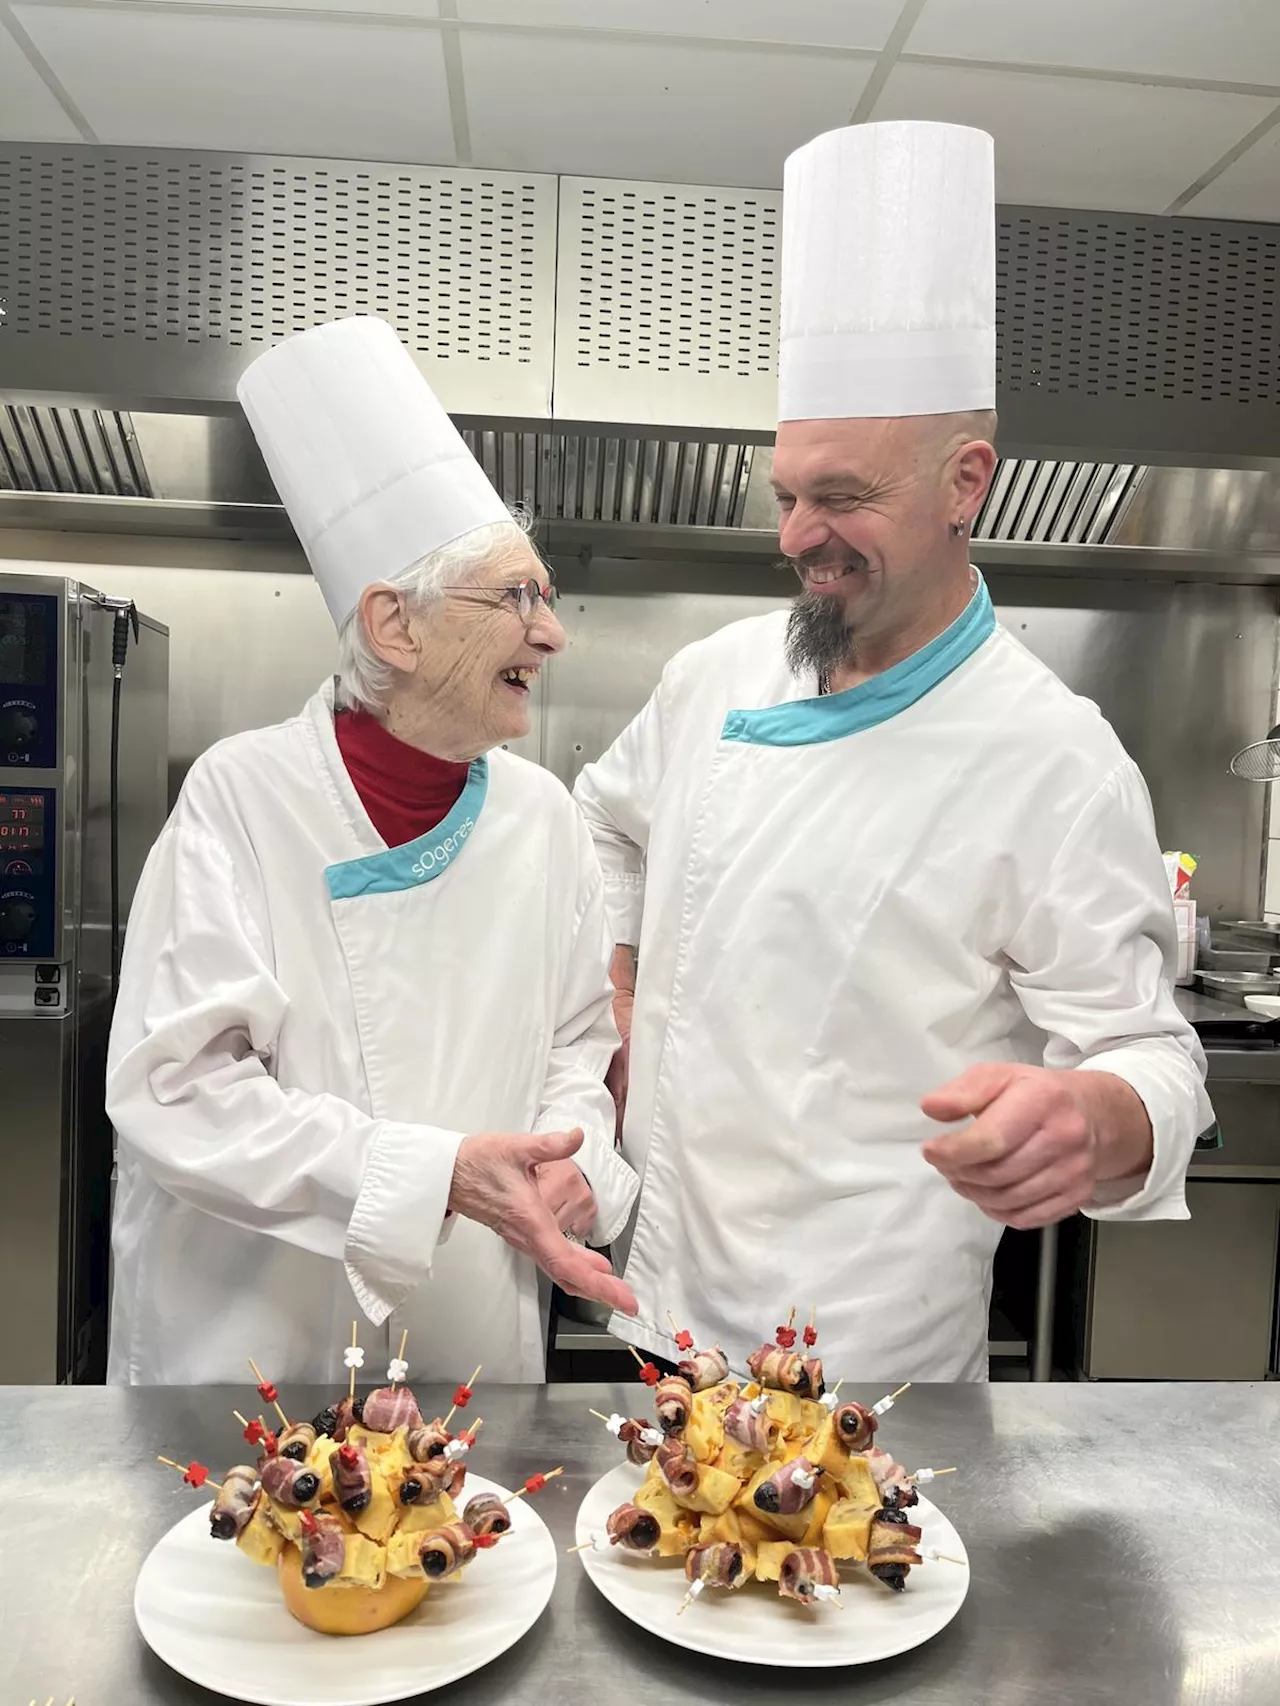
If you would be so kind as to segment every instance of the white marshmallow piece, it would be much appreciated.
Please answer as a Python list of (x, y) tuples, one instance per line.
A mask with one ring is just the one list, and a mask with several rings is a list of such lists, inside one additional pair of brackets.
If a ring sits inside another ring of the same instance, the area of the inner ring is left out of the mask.
[(408, 1372), (408, 1364), (406, 1360), (396, 1357), (391, 1359), (387, 1369), (387, 1380), (393, 1384), (404, 1381)]
[(815, 1600), (831, 1603), (842, 1604), (840, 1589), (832, 1585), (819, 1583), (815, 1585), (813, 1592)]
[(891, 1397), (886, 1396), (872, 1406), (870, 1413), (878, 1417), (883, 1415), (894, 1407), (895, 1400)]
[(794, 1484), (805, 1490), (811, 1489), (815, 1484), (817, 1477), (815, 1471), (799, 1469), (794, 1473), (793, 1480)]
[(362, 1369), (365, 1358), (364, 1349), (357, 1345), (344, 1348), (344, 1364), (347, 1369)]
[(656, 1448), (662, 1444), (665, 1437), (660, 1430), (650, 1427), (643, 1429), (639, 1437), (642, 1443)]
[(627, 1418), (617, 1413), (612, 1413), (607, 1422), (608, 1431), (616, 1437), (620, 1436), (621, 1431), (626, 1422)]
[(447, 1461), (455, 1463), (463, 1459), (470, 1450), (470, 1442), (460, 1437), (446, 1444), (444, 1448), (444, 1455)]

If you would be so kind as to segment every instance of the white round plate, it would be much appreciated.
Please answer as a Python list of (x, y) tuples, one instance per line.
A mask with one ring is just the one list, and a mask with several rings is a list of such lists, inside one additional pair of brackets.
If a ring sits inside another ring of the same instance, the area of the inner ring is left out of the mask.
[[(444, 1686), (482, 1667), (512, 1646), (538, 1619), (551, 1597), (557, 1564), (555, 1544), (537, 1512), (524, 1499), (512, 1505), (512, 1527), (496, 1546), (481, 1551), (458, 1580), (432, 1585), (418, 1609), (392, 1628), (359, 1637), (327, 1637), (303, 1627), (287, 1611), (273, 1570), (251, 1563), (233, 1544), (211, 1540), (207, 1505), (189, 1513), (155, 1545), (139, 1572), (134, 1599), (135, 1620), (147, 1644), (171, 1668), (205, 1688), (259, 1706), (380, 1706)], [(484, 1491), (510, 1497), (506, 1488), (469, 1472), (465, 1497)]]
[(923, 1543), (963, 1560), (964, 1564), (926, 1563), (910, 1571), (904, 1592), (892, 1592), (855, 1564), (842, 1568), (842, 1604), (806, 1608), (780, 1597), (775, 1584), (750, 1582), (730, 1593), (707, 1589), (681, 1616), (677, 1612), (687, 1588), (680, 1559), (654, 1560), (609, 1544), (604, 1534), (608, 1515), (635, 1494), (643, 1479), (642, 1469), (624, 1462), (597, 1481), (584, 1499), (577, 1516), (577, 1543), (597, 1537), (599, 1548), (578, 1553), (591, 1580), (610, 1603), (639, 1626), (675, 1644), (719, 1658), (776, 1666), (813, 1667), (854, 1665), (893, 1657), (931, 1639), (954, 1618), (965, 1598), (971, 1577), (966, 1552), (955, 1529), (936, 1507), (922, 1497), (909, 1516), (923, 1531)]

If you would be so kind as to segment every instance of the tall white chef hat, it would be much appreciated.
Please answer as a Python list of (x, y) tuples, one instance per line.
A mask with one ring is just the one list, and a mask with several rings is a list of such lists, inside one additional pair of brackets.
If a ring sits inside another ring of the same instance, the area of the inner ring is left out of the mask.
[(509, 512), (390, 325), (373, 317), (352, 317), (319, 326), (278, 343), (250, 364), (241, 377), (236, 392), (335, 622), (340, 628), (368, 585), (388, 577), (478, 527), (511, 518)]
[(995, 294), (994, 149), (991, 136), (976, 129), (932, 122), (886, 122), (843, 128), (819, 136), (787, 158), (784, 175), (779, 393), (779, 420), (908, 416), (995, 407)]

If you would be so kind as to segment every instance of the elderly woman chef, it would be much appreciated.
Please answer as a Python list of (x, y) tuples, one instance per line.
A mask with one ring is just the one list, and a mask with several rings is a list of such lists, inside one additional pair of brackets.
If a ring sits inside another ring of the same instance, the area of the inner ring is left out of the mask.
[(564, 642), (543, 568), (392, 330), (378, 320), (354, 318), (308, 331), (264, 353), (241, 378), (240, 398), (340, 633), (340, 673), (290, 722), (228, 739), (198, 760), (147, 866), (134, 904), (109, 1061), (108, 1107), (119, 1137), (110, 1379), (137, 1384), (243, 1380), (249, 1354), (277, 1381), (331, 1378), (357, 1303), (369, 1321), (372, 1367), (406, 1328), (413, 1365), (446, 1380), (483, 1362), (487, 1377), (516, 1381), (543, 1377), (546, 1281), (629, 1311), (635, 1301), (604, 1260), (561, 1234), (607, 1244), (626, 1219), (635, 1179), (613, 1147), (613, 1106), (602, 1079), (618, 1039), (609, 1012), (603, 884), (588, 834), (568, 795), (548, 773), (497, 748), (528, 731), (530, 683)]

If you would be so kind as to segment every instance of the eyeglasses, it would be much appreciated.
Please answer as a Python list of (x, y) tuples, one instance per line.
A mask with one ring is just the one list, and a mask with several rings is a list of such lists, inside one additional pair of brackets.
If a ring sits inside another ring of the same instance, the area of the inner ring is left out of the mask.
[(549, 611), (554, 611), (558, 600), (557, 588), (551, 583), (544, 585), (535, 579), (528, 578), (501, 588), (477, 588), (469, 586), (447, 586), (441, 589), (461, 596), (470, 601), (495, 607), (501, 604), (512, 605), (527, 628), (533, 624), (542, 605)]

